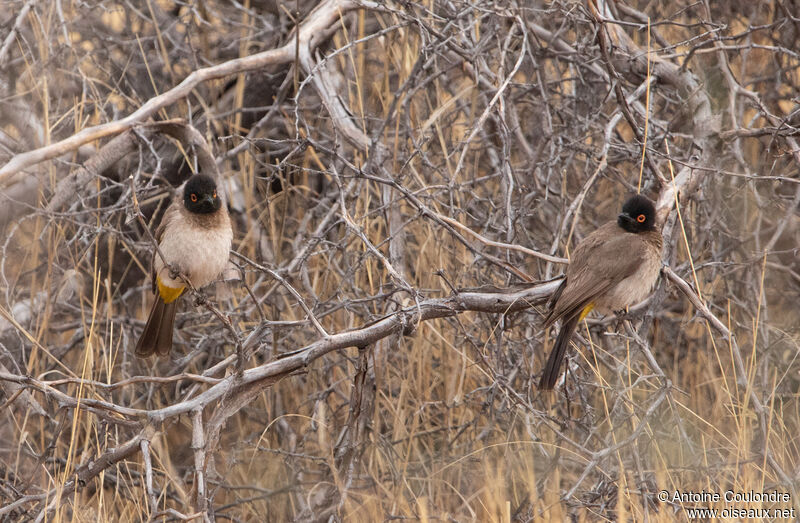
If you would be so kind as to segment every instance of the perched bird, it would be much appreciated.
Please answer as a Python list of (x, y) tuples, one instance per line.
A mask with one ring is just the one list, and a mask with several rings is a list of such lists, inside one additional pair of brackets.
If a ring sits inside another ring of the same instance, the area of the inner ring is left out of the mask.
[[(163, 259), (154, 251), (151, 265), (153, 288), (156, 297), (144, 329), (134, 351), (138, 357), (147, 357), (155, 353), (166, 355), (171, 351), (177, 302), (186, 287), (181, 275), (187, 278), (194, 288), (199, 288), (207, 285), (219, 277), (227, 265), (232, 241), (232, 229), (228, 211), (212, 177), (205, 175), (194, 175), (185, 182), (183, 189), (179, 190), (168, 207), (155, 234)], [(170, 265), (175, 267), (180, 274), (172, 277)]]
[(650, 292), (658, 278), (661, 266), (662, 236), (655, 223), (656, 215), (653, 202), (642, 195), (636, 195), (626, 200), (616, 221), (606, 223), (583, 239), (574, 250), (565, 278), (553, 295), (549, 312), (544, 321), (545, 328), (561, 318), (562, 325), (541, 377), (539, 388), (547, 390), (554, 388), (571, 337), (579, 322), (593, 309), (605, 314), (622, 310), (643, 300)]

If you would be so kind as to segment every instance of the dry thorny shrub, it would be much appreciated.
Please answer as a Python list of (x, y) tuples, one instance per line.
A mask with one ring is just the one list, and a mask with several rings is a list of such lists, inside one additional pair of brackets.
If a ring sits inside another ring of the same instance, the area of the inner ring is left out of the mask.
[[(682, 504), (657, 502), (657, 491), (779, 490), (798, 504), (798, 332), (800, 157), (798, 122), (800, 4), (795, 0), (741, 4), (734, 2), (415, 2), (303, 1), (15, 1), (4, 2), (0, 56), (2, 183), (0, 286), (0, 381), (3, 391), (0, 516), (10, 519), (140, 520), (148, 517), (253, 520), (418, 518), (495, 520), (553, 518), (664, 520), (685, 517)], [(652, 298), (633, 310), (628, 321), (592, 317), (579, 331), (565, 377), (552, 398), (538, 392), (534, 384), (554, 334), (540, 329), (543, 307), (570, 247), (617, 211), (625, 195), (640, 190), (657, 200), (665, 238), (665, 271)], [(234, 280), (202, 292), (210, 299), (183, 298), (172, 358), (138, 361), (131, 352), (151, 300), (147, 270), (153, 245), (137, 219), (132, 189), (153, 229), (170, 191), (198, 167), (203, 148), (209, 146), (223, 175), (235, 223)]]

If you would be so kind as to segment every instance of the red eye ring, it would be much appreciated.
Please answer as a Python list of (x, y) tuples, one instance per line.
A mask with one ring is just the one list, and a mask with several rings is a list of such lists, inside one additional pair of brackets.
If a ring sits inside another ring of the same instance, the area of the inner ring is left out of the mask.
[(215, 199), (217, 198), (217, 194), (215, 190), (213, 193), (213, 198)]
[(639, 214), (636, 219), (638, 223), (644, 223), (646, 220), (646, 216), (643, 214)]
[(192, 193), (190, 196), (190, 200), (193, 202), (197, 202), (198, 199), (196, 194)]

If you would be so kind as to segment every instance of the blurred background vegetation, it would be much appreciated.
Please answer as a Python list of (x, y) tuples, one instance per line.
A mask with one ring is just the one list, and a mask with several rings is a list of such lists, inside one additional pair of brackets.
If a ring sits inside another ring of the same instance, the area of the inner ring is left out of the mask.
[[(176, 348), (169, 359), (141, 361), (132, 354), (150, 303), (150, 241), (134, 215), (132, 187), (153, 230), (172, 188), (196, 169), (193, 151), (170, 138), (126, 127), (97, 138), (72, 142), (52, 158), (0, 176), (0, 434), (0, 520), (140, 521), (148, 518), (253, 521), (309, 520), (664, 521), (686, 518), (687, 504), (658, 502), (658, 491), (788, 491), (790, 503), (743, 504), (738, 507), (798, 507), (800, 298), (800, 106), (800, 2), (515, 1), (329, 2), (249, 0), (126, 1), (4, 0), (0, 16), (0, 163), (133, 113), (202, 68), (231, 61), (231, 68), (138, 122), (180, 118), (201, 132), (218, 161), (234, 220), (236, 280), (205, 290), (213, 306), (228, 315), (237, 338), (206, 308), (184, 299), (177, 319)], [(423, 301), (486, 285), (501, 288), (556, 278), (565, 267), (519, 249), (566, 257), (579, 239), (616, 214), (626, 195), (640, 191), (659, 201), (665, 224), (664, 261), (708, 307), (702, 312), (666, 277), (628, 325), (596, 316), (580, 327), (564, 379), (553, 395), (540, 394), (535, 385), (555, 333), (541, 330), (543, 303), (508, 315), (475, 311), (415, 323), (360, 346), (330, 352), (276, 378), (240, 386), (190, 412), (155, 420), (139, 414), (192, 400), (223, 379), (235, 380), (237, 339), (247, 356), (244, 369), (268, 365), (321, 339), (297, 295), (329, 334), (359, 329)], [(295, 43), (306, 49), (245, 72), (233, 60)], [(103, 163), (103, 146), (124, 130), (131, 141), (126, 152)], [(337, 14), (321, 27), (312, 26), (326, 9)], [(310, 36), (294, 31), (299, 23), (315, 28)]]

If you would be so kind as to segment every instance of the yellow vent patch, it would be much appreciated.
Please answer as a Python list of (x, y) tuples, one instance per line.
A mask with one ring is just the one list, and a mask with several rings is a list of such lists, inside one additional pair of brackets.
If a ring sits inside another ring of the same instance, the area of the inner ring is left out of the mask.
[(157, 286), (161, 299), (166, 303), (170, 303), (174, 301), (183, 293), (184, 287), (174, 288), (166, 286), (162, 281), (160, 277), (157, 277)]
[(580, 321), (582, 321), (594, 308), (594, 303), (590, 303), (585, 307), (581, 313), (579, 320)]

